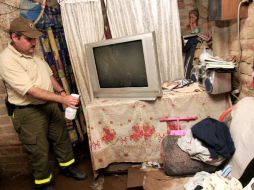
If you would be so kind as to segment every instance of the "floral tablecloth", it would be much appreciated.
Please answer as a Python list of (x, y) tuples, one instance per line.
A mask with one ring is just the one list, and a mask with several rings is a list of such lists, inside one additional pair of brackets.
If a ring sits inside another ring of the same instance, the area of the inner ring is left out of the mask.
[(168, 131), (167, 122), (160, 122), (160, 117), (172, 117), (196, 116), (199, 118), (194, 121), (184, 122), (180, 122), (182, 128), (189, 128), (197, 122), (209, 116), (217, 119), (221, 113), (229, 107), (230, 107), (231, 103), (227, 95), (209, 95), (197, 87), (187, 87), (180, 90), (167, 92), (160, 98), (155, 101), (142, 101), (127, 99), (122, 100), (96, 99), (86, 107), (87, 112), (86, 116), (87, 122), (87, 129), (91, 154), (92, 163), (94, 171), (106, 167), (111, 163), (116, 162), (134, 162), (155, 161), (160, 162), (160, 148), (162, 139), (167, 135)]

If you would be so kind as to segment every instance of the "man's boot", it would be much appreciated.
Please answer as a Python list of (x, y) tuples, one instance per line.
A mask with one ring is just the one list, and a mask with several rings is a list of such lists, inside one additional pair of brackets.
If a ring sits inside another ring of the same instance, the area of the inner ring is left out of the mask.
[(67, 167), (61, 170), (61, 172), (64, 176), (69, 177), (71, 177), (77, 180), (83, 180), (88, 176), (85, 174), (86, 173), (79, 170), (75, 167), (71, 166), (70, 166), (68, 167)]

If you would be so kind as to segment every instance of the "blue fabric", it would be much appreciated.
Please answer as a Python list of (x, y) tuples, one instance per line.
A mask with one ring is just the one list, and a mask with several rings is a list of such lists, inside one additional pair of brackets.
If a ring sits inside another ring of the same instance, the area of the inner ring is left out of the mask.
[(207, 147), (210, 153), (212, 158), (216, 158), (220, 155), (227, 159), (231, 157), (234, 153), (235, 152), (235, 148), (234, 143), (231, 137), (229, 129), (225, 123), (219, 121), (212, 118), (206, 118), (193, 126), (191, 130), (194, 138), (196, 138), (201, 141), (204, 146)]
[[(32, 21), (35, 21), (38, 17), (39, 16), (42, 9), (41, 5), (40, 3), (36, 3), (29, 0), (22, 0), (20, 8), (21, 8), (20, 15), (21, 16)], [(43, 16), (38, 23), (37, 26), (39, 25), (40, 27), (43, 23), (43, 19), (44, 21)]]
[(32, 8), (26, 11), (24, 11), (20, 13), (21, 15), (22, 16), (28, 19), (33, 21), (36, 20), (39, 15), (41, 11), (41, 6), (42, 5), (38, 4), (36, 5)]

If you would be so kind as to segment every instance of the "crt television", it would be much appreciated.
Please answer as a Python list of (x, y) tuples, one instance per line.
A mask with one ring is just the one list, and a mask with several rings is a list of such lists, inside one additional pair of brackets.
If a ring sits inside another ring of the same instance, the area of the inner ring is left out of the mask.
[(89, 78), (94, 98), (133, 98), (141, 100), (154, 100), (162, 94), (158, 62), (157, 61), (156, 47), (154, 33), (148, 33), (112, 39), (86, 44), (86, 50), (88, 61)]

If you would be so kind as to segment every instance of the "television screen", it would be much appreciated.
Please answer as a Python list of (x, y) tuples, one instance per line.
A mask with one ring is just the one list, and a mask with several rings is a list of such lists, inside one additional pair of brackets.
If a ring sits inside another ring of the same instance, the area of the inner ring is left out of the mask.
[(162, 94), (161, 88), (159, 67), (157, 61), (156, 47), (155, 42), (154, 33), (146, 33), (132, 36), (128, 36), (86, 44), (86, 52), (90, 83), (93, 96), (93, 98), (134, 98), (142, 100), (153, 100)]
[(117, 44), (113, 44), (105, 46), (93, 48), (95, 62), (98, 74), (99, 83), (101, 88), (112, 88), (135, 87), (148, 87), (147, 77), (146, 72), (145, 65), (145, 61), (143, 52), (142, 41), (138, 39), (137, 41), (127, 42)]

